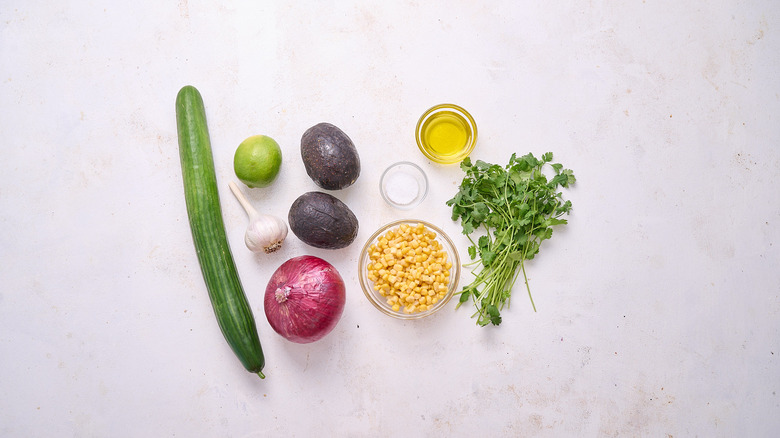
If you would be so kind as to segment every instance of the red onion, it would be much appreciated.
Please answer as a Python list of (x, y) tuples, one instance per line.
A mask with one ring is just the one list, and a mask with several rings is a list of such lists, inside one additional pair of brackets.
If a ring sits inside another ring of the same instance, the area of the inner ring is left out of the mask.
[(281, 265), (273, 274), (267, 286), (264, 298), (264, 308), (267, 319), (272, 328), (279, 334), (290, 341), (303, 344), (317, 341), (326, 335), (336, 326), (344, 310), (346, 297), (344, 281), (336, 269), (330, 263), (318, 257), (306, 255), (290, 259)]

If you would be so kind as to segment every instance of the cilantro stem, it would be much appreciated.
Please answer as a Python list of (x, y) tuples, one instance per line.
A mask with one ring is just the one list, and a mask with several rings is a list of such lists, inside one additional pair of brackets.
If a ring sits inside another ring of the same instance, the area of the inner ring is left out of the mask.
[(537, 311), (531, 292), (527, 277), (524, 263), (521, 262), (521, 269), (528, 294), (531, 304), (535, 313)]

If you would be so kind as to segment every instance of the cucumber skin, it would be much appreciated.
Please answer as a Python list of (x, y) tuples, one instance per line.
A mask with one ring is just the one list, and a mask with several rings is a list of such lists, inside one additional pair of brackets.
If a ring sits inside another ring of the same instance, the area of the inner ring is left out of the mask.
[(210, 140), (202, 97), (195, 87), (187, 85), (180, 90), (176, 99), (176, 113), (179, 148), (186, 205), (191, 231), (201, 270), (219, 326), (228, 344), (247, 370), (264, 378), (262, 371), (265, 361), (254, 318), (239, 278), (227, 238), (220, 204)]

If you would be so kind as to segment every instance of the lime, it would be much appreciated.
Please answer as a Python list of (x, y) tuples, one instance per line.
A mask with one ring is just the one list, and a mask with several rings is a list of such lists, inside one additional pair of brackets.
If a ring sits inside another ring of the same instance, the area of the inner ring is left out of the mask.
[(278, 174), (280, 169), (282, 157), (280, 146), (276, 141), (269, 137), (264, 135), (257, 135), (246, 138), (238, 147), (234, 156), (234, 170), (238, 178), (249, 187), (256, 188), (269, 186), (274, 180)]

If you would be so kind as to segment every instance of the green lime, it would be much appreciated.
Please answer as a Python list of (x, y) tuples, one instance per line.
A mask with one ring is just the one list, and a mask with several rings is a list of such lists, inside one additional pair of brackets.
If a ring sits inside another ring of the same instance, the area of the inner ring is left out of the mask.
[(238, 178), (245, 184), (250, 187), (256, 188), (269, 186), (274, 180), (279, 172), (281, 164), (282, 156), (280, 147), (276, 141), (269, 137), (264, 135), (256, 135), (248, 138), (239, 145), (234, 156), (234, 170)]

